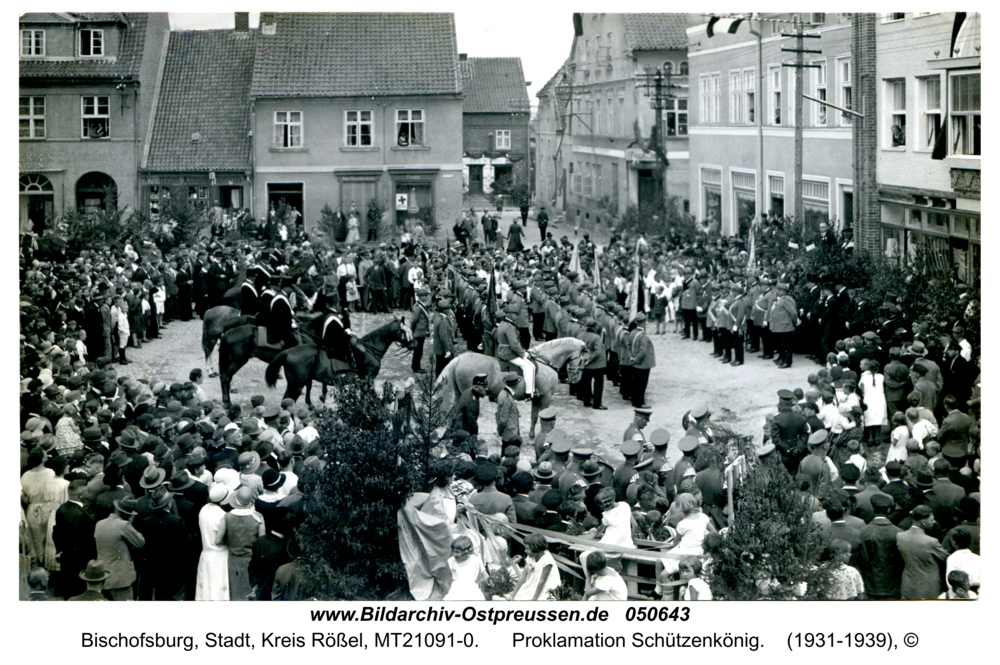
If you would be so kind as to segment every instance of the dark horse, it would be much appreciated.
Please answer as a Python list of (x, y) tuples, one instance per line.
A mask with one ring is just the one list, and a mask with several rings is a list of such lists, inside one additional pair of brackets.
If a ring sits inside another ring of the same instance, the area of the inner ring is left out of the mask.
[(251, 359), (255, 357), (266, 362), (271, 362), (283, 349), (257, 345), (258, 335), (258, 326), (250, 323), (227, 328), (221, 336), (219, 344), (219, 372), (224, 404), (227, 408), (231, 404), (230, 395), (230, 387), (233, 376)]
[[(342, 366), (339, 362), (336, 366), (328, 360), (324, 351), (314, 345), (300, 345), (280, 352), (270, 361), (265, 374), (265, 380), (268, 388), (274, 388), (279, 377), (280, 371), (284, 366), (287, 384), (284, 397), (297, 400), (304, 386), (306, 390), (306, 403), (311, 404), (311, 387), (313, 379), (319, 381), (325, 386), (333, 382), (336, 375), (351, 370), (338, 368)], [(395, 342), (407, 348), (412, 342), (412, 334), (403, 319), (397, 315), (394, 320), (359, 338), (364, 355), (364, 366), (362, 375), (374, 379), (379, 373), (382, 358), (390, 345)]]

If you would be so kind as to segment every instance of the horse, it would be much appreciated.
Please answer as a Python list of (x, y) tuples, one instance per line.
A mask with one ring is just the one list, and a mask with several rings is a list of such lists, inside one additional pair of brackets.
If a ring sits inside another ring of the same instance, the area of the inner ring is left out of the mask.
[(259, 327), (252, 323), (248, 323), (229, 328), (222, 333), (219, 345), (219, 372), (224, 404), (227, 408), (231, 404), (230, 395), (230, 387), (233, 376), (253, 357), (269, 362), (283, 350), (278, 348), (269, 346), (261, 346), (257, 344)]
[[(285, 369), (286, 385), (285, 398), (297, 400), (304, 386), (306, 390), (306, 403), (311, 405), (311, 387), (313, 379), (319, 381), (326, 387), (334, 381), (335, 376), (348, 372), (349, 368), (340, 369), (331, 363), (323, 349), (312, 345), (300, 345), (280, 352), (270, 361), (265, 373), (265, 380), (268, 388), (274, 388), (279, 377), (281, 369)], [(411, 344), (413, 339), (412, 333), (402, 317), (397, 314), (392, 321), (366, 334), (359, 340), (364, 356), (364, 376), (374, 379), (380, 371), (381, 361), (389, 346), (394, 342), (408, 348)]]
[[(529, 438), (533, 439), (539, 412), (548, 407), (559, 383), (557, 370), (568, 361), (569, 383), (576, 383), (580, 381), (582, 370), (588, 361), (589, 356), (585, 343), (572, 337), (564, 337), (542, 343), (530, 349), (528, 354), (535, 354), (539, 362), (535, 378), (536, 397), (532, 399), (532, 403)], [(441, 387), (447, 385), (451, 387), (455, 398), (471, 386), (473, 377), (482, 372), (488, 375), (488, 393), (490, 401), (495, 401), (504, 385), (503, 376), (499, 361), (495, 358), (474, 352), (465, 352), (449, 362), (435, 382), (435, 392)], [(516, 399), (524, 399), (523, 381), (515, 395)]]
[(227, 305), (219, 305), (206, 311), (202, 318), (203, 322), (202, 345), (209, 371), (214, 373), (214, 365), (212, 361), (212, 355), (217, 343), (227, 328), (233, 327), (234, 323), (240, 318), (240, 307), (231, 307)]

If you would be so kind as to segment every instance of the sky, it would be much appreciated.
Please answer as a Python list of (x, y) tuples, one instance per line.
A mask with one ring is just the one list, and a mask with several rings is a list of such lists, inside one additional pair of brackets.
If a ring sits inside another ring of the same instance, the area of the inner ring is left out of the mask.
[[(554, 3), (491, 2), (492, 10), (470, 8), (470, 3), (432, 2), (421, 2), (419, 5), (384, 2), (373, 3), (372, 8), (377, 10), (430, 11), (450, 11), (455, 14), (458, 51), (473, 57), (520, 57), (526, 80), (531, 83), (528, 92), (532, 106), (537, 104), (536, 93), (552, 76), (569, 55), (573, 35), (572, 12), (566, 9), (556, 9)], [(171, 24), (174, 30), (192, 29), (233, 28), (233, 13), (190, 13), (170, 12)], [(260, 12), (251, 14), (251, 27), (256, 27)], [(498, 13), (501, 7), (513, 8), (509, 14)], [(306, 11), (321, 8), (307, 5), (301, 8)], [(361, 5), (351, 5), (351, 9), (362, 9)]]

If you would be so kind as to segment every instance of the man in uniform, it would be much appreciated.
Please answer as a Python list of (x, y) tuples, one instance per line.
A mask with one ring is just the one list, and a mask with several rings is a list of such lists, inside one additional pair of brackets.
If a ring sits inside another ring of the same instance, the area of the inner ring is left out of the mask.
[(294, 334), (295, 322), (292, 306), (282, 287), (284, 278), (278, 277), (278, 289), (270, 300), (267, 328), (267, 340), (269, 344), (281, 345), (285, 348), (289, 348), (297, 344)]
[(529, 312), (528, 305), (525, 298), (527, 294), (527, 282), (520, 280), (513, 281), (512, 290), (509, 295), (508, 305), (513, 305), (517, 307), (513, 322), (518, 331), (521, 347), (528, 348), (531, 342)]
[(772, 305), (767, 318), (771, 334), (779, 353), (777, 360), (778, 368), (790, 368), (792, 364), (792, 348), (793, 334), (798, 323), (798, 310), (795, 302), (788, 293), (790, 287), (788, 283), (780, 282), (777, 287), (778, 296)]
[(501, 439), (503, 449), (511, 445), (520, 446), (519, 425), (519, 412), (514, 396), (512, 386), (516, 384), (520, 377), (514, 372), (510, 372), (504, 375), (505, 386), (497, 396), (497, 432)]
[(474, 437), (479, 434), (478, 421), (480, 410), (480, 399), (487, 394), (487, 374), (483, 373), (476, 375), (473, 379), (471, 387), (463, 392), (456, 403), (456, 414), (452, 426), (453, 430), (464, 430)]
[(544, 290), (540, 277), (534, 277), (529, 290), (529, 298), (532, 327), (531, 334), (535, 341), (543, 340), (543, 326), (545, 317), (544, 308)]
[(652, 412), (651, 408), (635, 408), (633, 421), (626, 430), (623, 437), (623, 441), (635, 440), (643, 444), (647, 441), (642, 430), (649, 422)]
[(263, 266), (251, 266), (247, 271), (247, 275), (245, 280), (241, 286), (240, 299), (240, 312), (241, 316), (256, 316), (259, 312), (260, 293), (272, 276)]
[(557, 338), (557, 323), (560, 309), (559, 305), (555, 299), (557, 292), (554, 285), (546, 288), (546, 296), (543, 302), (544, 317), (542, 326), (543, 338), (547, 341), (552, 340)]
[(657, 474), (659, 484), (662, 486), (666, 485), (672, 477), (672, 467), (667, 458), (667, 449), (670, 439), (669, 431), (659, 427), (650, 434), (649, 441), (653, 448), (652, 452), (647, 452), (641, 461), (643, 463), (649, 460), (649, 469)]
[(589, 354), (588, 361), (583, 370), (579, 395), (585, 407), (589, 407), (597, 410), (607, 410), (602, 404), (604, 381), (604, 373), (607, 366), (606, 352), (601, 328), (593, 318), (588, 317), (583, 321), (588, 330), (580, 334), (580, 339), (585, 342)]
[(517, 306), (509, 303), (505, 309), (505, 318), (499, 322), (495, 332), (497, 359), (515, 364), (523, 370), (526, 398), (534, 397), (534, 366), (531, 360), (527, 358), (527, 353), (520, 343), (520, 339), (513, 322), (518, 310)]
[(616, 468), (613, 474), (613, 485), (615, 492), (617, 501), (626, 501), (626, 490), (631, 483), (638, 479), (639, 475), (635, 468), (636, 463), (639, 455), (642, 451), (642, 444), (636, 440), (623, 441), (620, 451), (624, 457), (623, 463)]
[(700, 296), (702, 288), (700, 282), (696, 279), (692, 270), (686, 267), (683, 272), (684, 276), (683, 281), (683, 290), (681, 296), (681, 307), (684, 323), (684, 332), (681, 339), (697, 339), (698, 325), (696, 313), (697, 301)]
[(330, 357), (350, 365), (354, 365), (359, 374), (364, 371), (364, 356), (357, 339), (352, 331), (348, 312), (344, 311), (338, 312), (330, 308), (324, 315), (313, 318), (307, 325), (306, 330), (315, 340), (319, 340), (321, 346)]
[(636, 328), (631, 332), (629, 346), (630, 350), (631, 380), (631, 400), (634, 408), (646, 408), (645, 394), (648, 383), (650, 371), (655, 365), (655, 351), (651, 341), (644, 329), (644, 324), (647, 316), (642, 312), (638, 312), (636, 319)]
[(776, 297), (775, 293), (771, 288), (772, 284), (771, 280), (764, 278), (759, 281), (763, 289), (755, 298), (752, 313), (752, 318), (755, 332), (760, 335), (760, 348), (762, 353), (758, 358), (765, 359), (774, 359), (773, 343), (768, 323), (768, 314)]
[(668, 489), (669, 492), (677, 493), (677, 489), (684, 477), (687, 470), (694, 470), (695, 464), (695, 460), (699, 446), (699, 441), (697, 437), (686, 435), (678, 441), (678, 448), (683, 454), (682, 458), (678, 462), (674, 468)]
[(771, 438), (781, 454), (782, 459), (790, 473), (794, 473), (800, 461), (805, 454), (805, 443), (810, 434), (808, 424), (805, 416), (793, 410), (795, 403), (795, 396), (793, 392), (784, 389), (778, 391), (778, 414), (773, 417), (771, 429)]
[(539, 412), (539, 430), (535, 437), (534, 444), (536, 455), (536, 460), (540, 461), (547, 448), (548, 443), (546, 439), (548, 433), (554, 430), (557, 412), (555, 408), (550, 406)]
[(728, 308), (731, 319), (731, 327), (729, 332), (732, 351), (732, 360), (731, 365), (735, 367), (740, 366), (744, 363), (744, 331), (747, 327), (748, 315), (750, 307), (749, 295), (744, 294), (738, 285), (731, 286), (731, 300)]
[(540, 233), (540, 242), (545, 241), (547, 229), (549, 222), (549, 216), (545, 209), (545, 205), (541, 206), (536, 218)]
[(434, 314), (432, 324), (434, 338), (433, 343), (433, 352), (435, 356), (435, 379), (440, 374), (453, 356), (455, 340), (454, 324), (450, 315), (451, 298), (441, 298), (438, 303), (438, 311)]
[(417, 293), (417, 301), (414, 306), (411, 314), (410, 327), (416, 344), (413, 354), (411, 369), (415, 374), (425, 373), (421, 366), (425, 340), (430, 331), (430, 316), (427, 310), (427, 299), (430, 292), (421, 288)]

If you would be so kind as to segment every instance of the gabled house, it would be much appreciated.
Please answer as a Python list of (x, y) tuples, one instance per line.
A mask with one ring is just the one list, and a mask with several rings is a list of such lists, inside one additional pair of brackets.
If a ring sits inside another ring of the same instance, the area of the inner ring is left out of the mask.
[(359, 210), (364, 238), (368, 203), (375, 200), (387, 218), (400, 227), (406, 218), (433, 216), (442, 228), (448, 228), (460, 214), (462, 203), (462, 94), (453, 14), (439, 13), (266, 13), (262, 13), (256, 40), (250, 94), (253, 141), (252, 157), (254, 214), (259, 218), (282, 200), (302, 212), (307, 231), (315, 228), (325, 204), (346, 214), (353, 206)]
[(236, 13), (236, 29), (175, 32), (171, 34), (163, 73), (158, 85), (149, 141), (144, 155), (140, 177), (142, 209), (156, 220), (170, 199), (182, 196), (203, 209), (217, 205), (227, 212), (250, 207), (252, 184), (249, 92), (255, 51), (253, 31), (248, 30), (248, 13)]
[(530, 158), (529, 139), (530, 106), (520, 57), (469, 58), (464, 54), (459, 54), (459, 62), (464, 96), (463, 115), (463, 162), (465, 166), (463, 178), (468, 196), (473, 198), (491, 192), (494, 181), (509, 178), (512, 183), (528, 183)]
[(26, 13), (19, 18), (19, 195), (21, 229), (26, 230), (29, 223), (37, 234), (68, 210), (93, 211), (110, 207), (134, 209), (139, 201), (137, 174), (146, 139), (155, 82), (165, 54), (169, 25), (166, 13)]
[[(574, 15), (574, 37), (567, 61), (538, 94), (539, 104), (535, 125), (537, 145), (537, 199), (565, 212), (567, 219), (581, 225), (600, 224), (623, 215), (629, 206), (647, 208), (662, 204), (668, 195), (679, 209), (688, 209), (688, 68), (686, 28), (691, 20), (687, 14), (635, 14), (587, 13)], [(661, 183), (662, 167), (651, 140), (660, 113), (661, 147), (667, 161), (665, 192)], [(651, 93), (658, 77), (661, 83), (660, 111), (653, 110)]]

